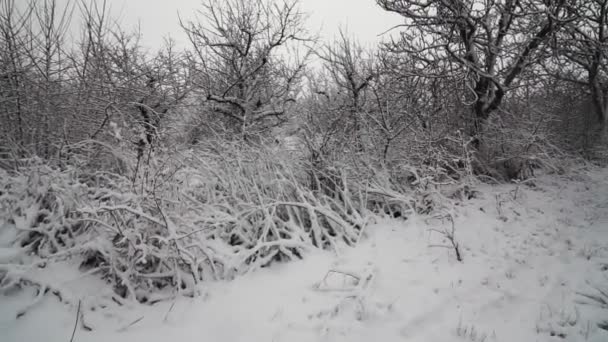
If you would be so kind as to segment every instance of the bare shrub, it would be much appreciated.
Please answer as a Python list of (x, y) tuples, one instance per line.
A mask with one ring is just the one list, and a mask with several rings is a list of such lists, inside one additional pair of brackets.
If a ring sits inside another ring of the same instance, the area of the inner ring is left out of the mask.
[[(264, 148), (239, 145), (230, 146), (209, 144), (194, 153), (172, 157), (172, 161), (158, 164), (145, 184), (111, 172), (91, 172), (69, 167), (63, 171), (46, 166), (35, 165), (3, 178), (2, 215), (10, 229), (17, 232), (12, 245), (29, 248), (22, 253), (33, 253), (41, 263), (61, 255), (79, 257), (85, 269), (99, 269), (105, 278), (112, 283), (119, 297), (143, 301), (158, 300), (161, 293), (172, 295), (175, 291), (193, 294), (197, 282), (209, 279), (226, 279), (276, 261), (301, 257), (310, 248), (327, 248), (355, 244), (366, 221), (364, 197), (358, 195), (356, 184), (350, 184), (345, 180), (329, 194), (309, 190), (306, 176), (298, 171), (297, 162), (288, 163), (285, 158), (277, 158)], [(3, 275), (3, 289), (19, 283), (20, 277), (8, 267)]]

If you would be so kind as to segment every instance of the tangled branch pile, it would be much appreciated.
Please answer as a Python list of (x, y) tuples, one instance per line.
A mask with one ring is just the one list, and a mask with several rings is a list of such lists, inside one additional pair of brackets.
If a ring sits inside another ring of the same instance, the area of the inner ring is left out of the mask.
[[(305, 165), (279, 151), (238, 145), (223, 149), (222, 153), (201, 150), (172, 158), (171, 168), (166, 162), (146, 169), (147, 178), (132, 179), (123, 175), (100, 170), (94, 171), (70, 165), (58, 168), (40, 160), (31, 160), (14, 172), (3, 171), (0, 187), (0, 223), (4, 236), (2, 249), (12, 253), (3, 256), (0, 273), (2, 291), (7, 291), (25, 281), (35, 282), (28, 274), (28, 270), (43, 266), (48, 262), (70, 258), (78, 261), (83, 270), (96, 270), (110, 283), (120, 298), (142, 301), (155, 301), (176, 293), (194, 294), (197, 283), (211, 279), (227, 279), (277, 261), (299, 258), (310, 248), (335, 248), (356, 244), (369, 220), (390, 210), (416, 209), (416, 200), (380, 186), (381, 182), (350, 176), (347, 169), (331, 176), (321, 176), (322, 172), (309, 173)], [(320, 187), (311, 186), (311, 176)]]

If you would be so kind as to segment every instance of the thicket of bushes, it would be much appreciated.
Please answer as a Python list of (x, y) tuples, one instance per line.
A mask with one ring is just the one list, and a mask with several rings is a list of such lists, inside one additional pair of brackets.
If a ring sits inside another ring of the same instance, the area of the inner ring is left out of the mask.
[[(170, 41), (153, 55), (143, 51), (137, 32), (128, 32), (111, 23), (105, 3), (77, 3), (85, 32), (75, 43), (67, 40), (71, 11), (52, 0), (33, 2), (21, 9), (13, 0), (0, 0), (0, 112), (3, 131), (0, 147), (0, 292), (7, 292), (26, 284), (38, 285), (42, 294), (49, 290), (62, 292), (36, 277), (35, 269), (68, 258), (108, 281), (114, 289), (116, 301), (154, 302), (178, 293), (195, 294), (197, 282), (232, 277), (275, 262), (302, 257), (308, 249), (353, 246), (364, 236), (366, 227), (380, 217), (406, 218), (435, 212), (473, 195), (469, 186), (479, 181), (498, 182), (531, 178), (537, 170), (560, 173), (569, 159), (583, 157), (598, 163), (606, 162), (605, 126), (594, 100), (606, 84), (604, 43), (571, 46), (600, 53), (594, 80), (586, 78), (587, 65), (570, 64), (570, 68), (555, 68), (573, 55), (552, 43), (570, 40), (571, 26), (594, 22), (597, 8), (577, 9), (567, 2), (526, 1), (518, 8), (494, 3), (485, 14), (435, 3), (445, 12), (442, 20), (432, 20), (437, 11), (420, 18), (399, 4), (416, 1), (378, 1), (382, 7), (423, 23), (375, 50), (364, 49), (344, 32), (334, 43), (322, 45), (303, 29), (304, 16), (297, 8), (297, 3), (236, 0), (204, 3), (200, 21), (182, 22), (192, 46), (182, 53)], [(512, 39), (471, 42), (453, 31), (500, 25), (513, 13), (517, 22), (501, 29)], [(437, 54), (436, 45), (413, 48), (413, 37), (426, 31), (454, 55)], [(515, 38), (532, 30), (544, 35), (521, 43)], [(481, 65), (501, 59), (507, 67)], [(558, 21), (567, 13), (577, 16), (575, 21)], [(306, 67), (315, 59), (319, 68)]]

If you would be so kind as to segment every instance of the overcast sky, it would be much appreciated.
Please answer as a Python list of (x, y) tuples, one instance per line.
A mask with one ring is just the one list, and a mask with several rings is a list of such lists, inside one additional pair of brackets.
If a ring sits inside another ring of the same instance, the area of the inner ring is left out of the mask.
[[(346, 27), (351, 35), (355, 37), (362, 43), (367, 45), (376, 43), (380, 39), (378, 35), (400, 22), (399, 16), (384, 11), (372, 0), (300, 0), (301, 9), (309, 15), (308, 25), (310, 30), (315, 32), (319, 31), (324, 40), (329, 40), (336, 36), (340, 27)], [(168, 33), (179, 42), (185, 43), (185, 38), (179, 27), (177, 16), (179, 12), (182, 17), (191, 18), (196, 9), (200, 8), (200, 0), (107, 0), (114, 16), (119, 16), (121, 23), (127, 27), (131, 25), (135, 26), (139, 21), (143, 37), (143, 44), (152, 49), (159, 45)]]

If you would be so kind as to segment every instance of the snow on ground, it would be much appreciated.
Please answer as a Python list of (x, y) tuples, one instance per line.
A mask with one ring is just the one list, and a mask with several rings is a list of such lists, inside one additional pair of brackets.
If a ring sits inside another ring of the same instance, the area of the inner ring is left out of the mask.
[[(597, 296), (608, 291), (608, 170), (588, 172), (576, 177), (545, 176), (535, 181), (535, 187), (517, 184), (478, 187), (479, 197), (457, 206), (454, 211), (455, 236), (460, 245), (464, 261), (459, 263), (444, 237), (437, 232), (452, 226), (448, 219), (422, 217), (379, 222), (366, 228), (366, 234), (357, 247), (335, 253), (315, 251), (300, 261), (277, 265), (248, 274), (233, 281), (202, 284), (200, 297), (184, 297), (150, 306), (119, 307), (110, 303), (104, 309), (98, 300), (105, 288), (93, 277), (79, 274), (67, 265), (57, 265), (46, 270), (50, 282), (72, 290), (83, 303), (81, 322), (94, 330), (88, 332), (79, 325), (73, 341), (373, 341), (587, 341), (608, 341), (608, 327), (600, 328), (603, 322), (608, 326), (608, 306), (583, 295)], [(0, 336), (2, 341), (70, 341), (76, 316), (77, 301), (61, 305), (55, 296), (48, 296), (18, 320), (15, 315), (34, 295), (27, 291), (0, 299)]]

